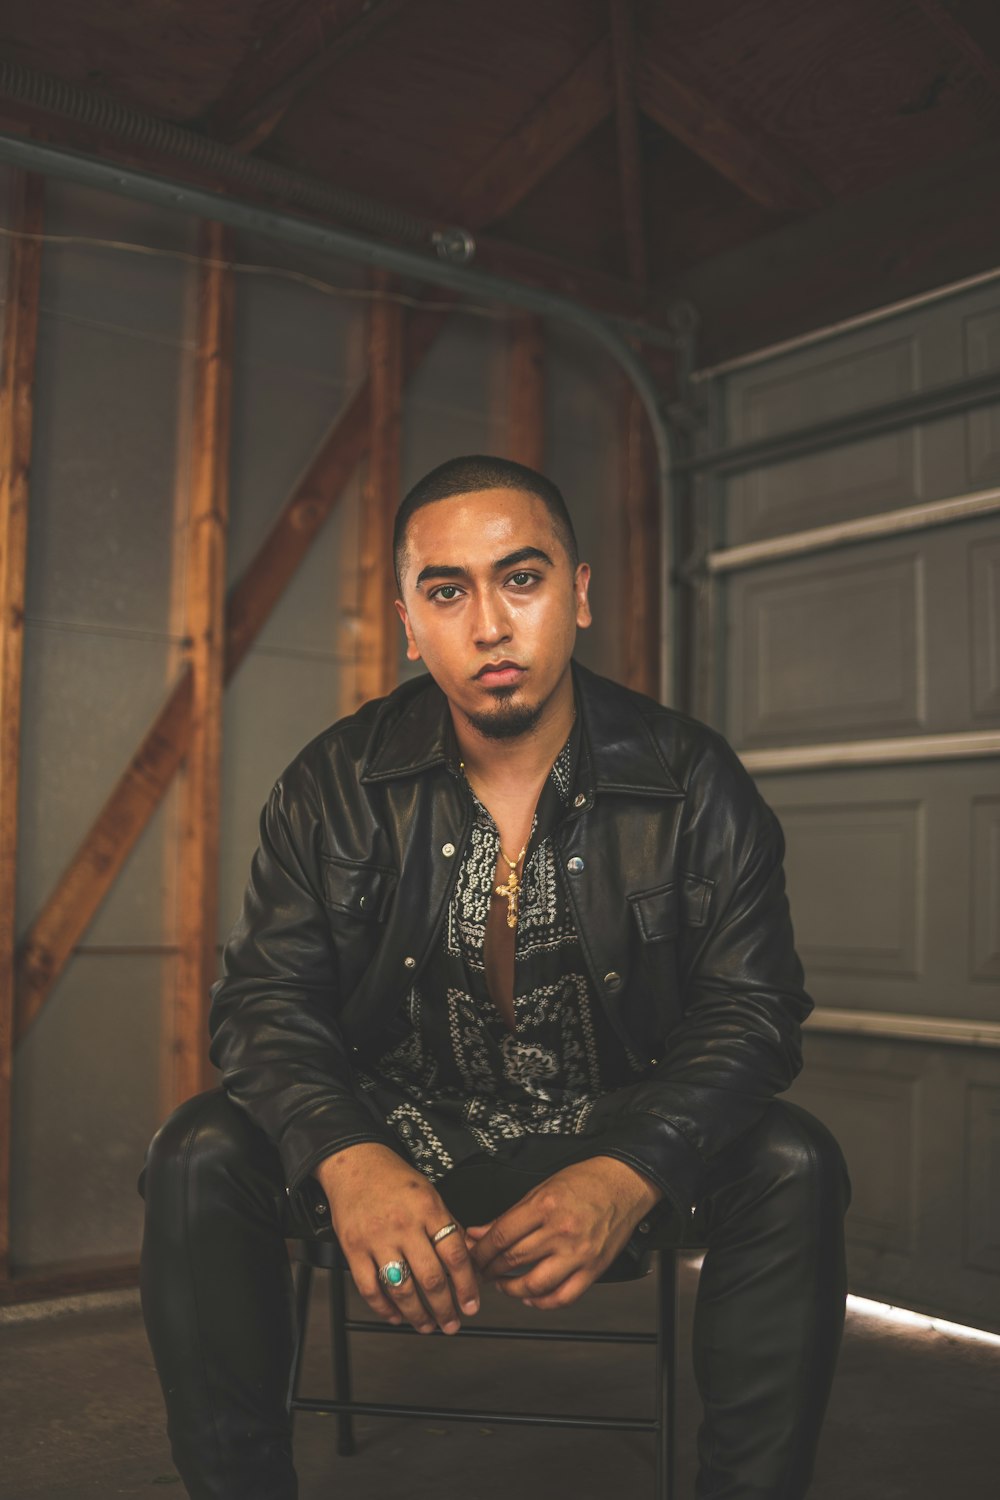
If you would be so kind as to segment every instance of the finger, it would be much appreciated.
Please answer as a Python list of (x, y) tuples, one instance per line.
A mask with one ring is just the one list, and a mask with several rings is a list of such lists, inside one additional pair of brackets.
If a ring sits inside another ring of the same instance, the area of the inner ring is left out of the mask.
[(452, 1284), (444, 1262), (428, 1238), (423, 1245), (410, 1248), (407, 1258), (416, 1288), (424, 1304), (443, 1332), (450, 1334), (458, 1332), (461, 1321), (452, 1294)]
[(555, 1253), (555, 1247), (549, 1234), (543, 1229), (528, 1234), (496, 1255), (487, 1267), (480, 1274), (488, 1281), (513, 1279), (524, 1275), (537, 1263), (545, 1257)]
[[(376, 1276), (381, 1292), (394, 1308), (398, 1316), (420, 1333), (432, 1333), (436, 1323), (422, 1301), (413, 1272), (411, 1257), (402, 1249), (384, 1253), (376, 1262)], [(393, 1261), (400, 1261), (408, 1267), (410, 1273), (399, 1285), (387, 1284), (382, 1281), (379, 1269)]]
[(485, 1271), (496, 1256), (508, 1250), (522, 1238), (542, 1227), (544, 1218), (540, 1205), (530, 1200), (523, 1200), (495, 1220), (486, 1233), (477, 1243), (471, 1253), (474, 1264), (481, 1271)]
[(359, 1293), (370, 1308), (380, 1317), (393, 1324), (398, 1325), (404, 1321), (398, 1309), (389, 1297), (384, 1293), (378, 1280), (376, 1268), (368, 1255), (353, 1257), (344, 1252), (352, 1278)]
[(475, 1269), (460, 1231), (448, 1236), (432, 1246), (450, 1279), (455, 1298), (464, 1312), (471, 1315), (479, 1310), (480, 1303), (479, 1288)]
[(582, 1267), (551, 1291), (542, 1295), (525, 1297), (521, 1300), (537, 1310), (552, 1310), (571, 1305), (585, 1292), (596, 1278), (596, 1268)]

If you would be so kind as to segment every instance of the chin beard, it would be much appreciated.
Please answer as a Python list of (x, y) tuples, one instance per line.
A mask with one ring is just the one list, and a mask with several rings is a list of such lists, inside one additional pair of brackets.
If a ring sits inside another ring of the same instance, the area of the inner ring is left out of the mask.
[(542, 705), (534, 706), (519, 704), (498, 696), (495, 711), (480, 713), (467, 713), (466, 717), (471, 726), (485, 738), (497, 740), (513, 739), (528, 733), (535, 728), (542, 714)]

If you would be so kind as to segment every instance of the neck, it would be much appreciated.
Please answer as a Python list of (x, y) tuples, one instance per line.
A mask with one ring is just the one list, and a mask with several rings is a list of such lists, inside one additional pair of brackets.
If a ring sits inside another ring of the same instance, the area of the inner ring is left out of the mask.
[(509, 740), (491, 738), (482, 734), (449, 704), (460, 754), (468, 776), (479, 785), (502, 791), (533, 786), (544, 779), (568, 737), (575, 715), (575, 708), (571, 670), (568, 665), (565, 674), (547, 702), (537, 723), (528, 733)]

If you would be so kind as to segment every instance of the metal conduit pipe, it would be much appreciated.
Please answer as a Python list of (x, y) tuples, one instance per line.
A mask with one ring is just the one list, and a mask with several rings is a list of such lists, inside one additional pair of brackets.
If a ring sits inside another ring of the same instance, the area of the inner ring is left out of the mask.
[(267, 195), (295, 207), (333, 219), (359, 231), (434, 250), (443, 257), (463, 264), (473, 256), (476, 244), (470, 233), (458, 227), (436, 226), (384, 204), (332, 186), (322, 180), (239, 151), (222, 142), (141, 111), (106, 94), (37, 72), (14, 61), (0, 58), (0, 96), (112, 135), (128, 145), (163, 154), (205, 171), (221, 174), (242, 188)]
[(469, 298), (501, 303), (563, 320), (588, 334), (619, 364), (641, 399), (653, 431), (656, 448), (662, 538), (660, 648), (661, 674), (660, 691), (663, 702), (671, 702), (676, 678), (677, 633), (675, 627), (676, 610), (670, 588), (673, 577), (674, 536), (671, 497), (671, 437), (659, 392), (644, 364), (623, 335), (604, 318), (563, 296), (373, 240), (347, 230), (335, 229), (285, 213), (249, 205), (216, 193), (173, 183), (152, 174), (110, 164), (38, 142), (0, 135), (0, 160), (22, 170), (60, 178), (101, 191), (107, 191), (263, 235), (304, 248), (444, 287)]

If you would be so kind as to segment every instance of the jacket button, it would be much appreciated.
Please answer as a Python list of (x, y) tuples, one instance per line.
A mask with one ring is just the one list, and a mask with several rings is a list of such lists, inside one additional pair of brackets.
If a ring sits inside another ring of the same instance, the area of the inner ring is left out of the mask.
[(455, 853), (455, 845), (450, 842), (446, 842), (442, 847), (441, 853), (446, 857), (452, 857)]
[(583, 793), (579, 793), (574, 800), (574, 806), (579, 808), (585, 804), (586, 800), (586, 795)]
[(608, 989), (616, 990), (620, 987), (622, 982), (621, 975), (615, 971), (611, 971), (604, 976), (604, 982)]
[(649, 1222), (644, 1220), (638, 1224), (637, 1228), (639, 1233), (644, 1234), (648, 1234), (651, 1230), (651, 1226)]
[(416, 968), (416, 959), (411, 956), (406, 956), (403, 961), (406, 968), (411, 969)]
[(359, 907), (364, 908), (367, 900), (366, 896), (362, 895), (359, 899)]
[(567, 869), (570, 873), (575, 875), (580, 873), (584, 870), (585, 866), (583, 859), (578, 856), (574, 856), (567, 861)]

